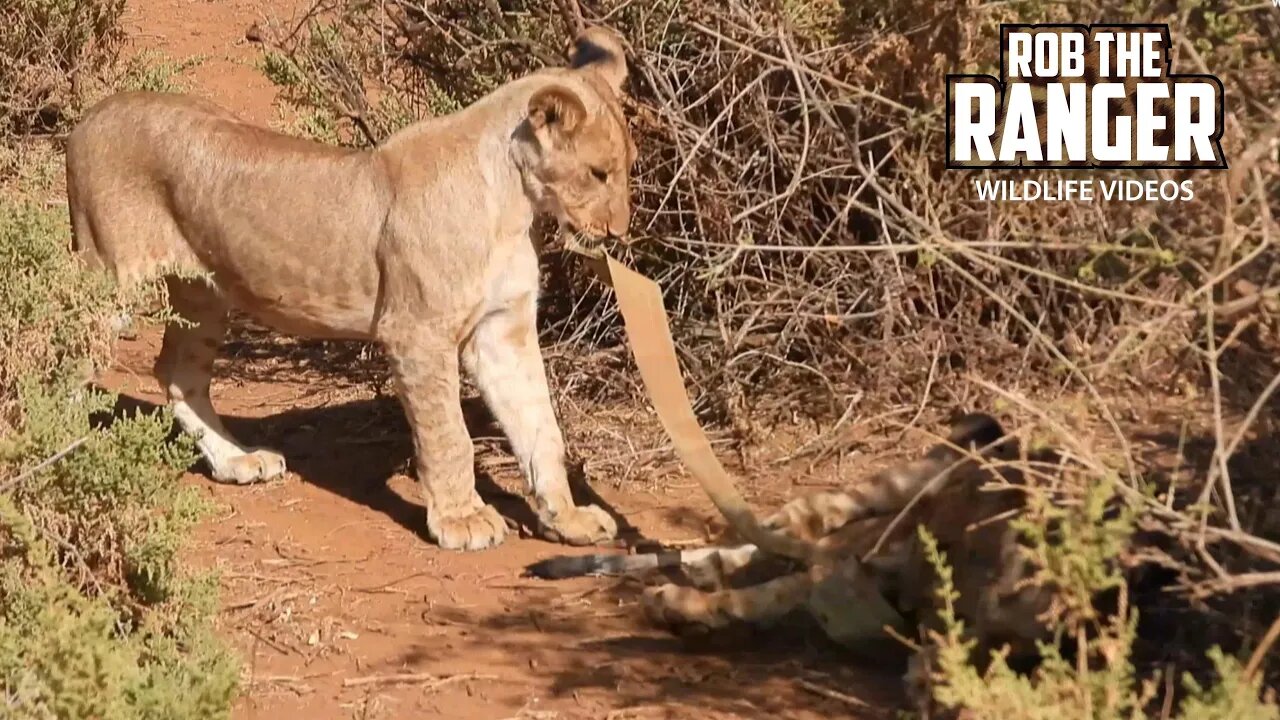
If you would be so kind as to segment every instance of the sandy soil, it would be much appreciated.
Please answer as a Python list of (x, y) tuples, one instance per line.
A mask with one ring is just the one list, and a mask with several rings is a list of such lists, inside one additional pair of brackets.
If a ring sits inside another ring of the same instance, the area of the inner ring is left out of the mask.
[[(635, 605), (637, 582), (594, 580), (548, 584), (520, 576), (526, 564), (565, 549), (536, 539), (512, 538), (497, 550), (466, 554), (441, 551), (424, 538), (424, 516), (407, 469), (411, 446), (399, 405), (357, 377), (374, 362), (353, 347), (289, 341), (240, 325), (225, 351), (213, 389), (215, 403), (233, 431), (247, 442), (283, 449), (291, 468), (285, 480), (245, 489), (214, 484), (199, 465), (183, 479), (214, 499), (222, 514), (202, 525), (192, 554), (197, 564), (218, 569), (223, 581), (221, 627), (244, 658), (245, 689), (233, 716), (239, 719), (270, 718), (781, 718), (890, 717), (898, 697), (894, 668), (873, 669), (837, 655), (817, 636), (770, 635), (690, 644), (644, 624)], [(183, 74), (193, 92), (210, 97), (262, 124), (275, 118), (273, 88), (252, 66), (259, 49), (244, 39), (247, 27), (273, 16), (287, 23), (299, 0), (128, 0), (130, 52), (159, 51), (176, 60), (202, 55), (204, 62)], [(680, 474), (637, 471), (624, 482), (594, 482), (595, 489), (646, 538), (691, 538), (713, 515), (695, 487)], [(510, 457), (486, 439), (499, 435), (472, 401), (482, 490), (507, 516), (526, 523), (529, 513)], [(154, 326), (121, 343), (118, 363), (106, 381), (131, 403), (150, 407), (163, 398), (149, 372), (161, 339)], [(797, 473), (752, 478), (753, 495), (774, 500), (794, 490)], [(585, 419), (585, 413), (567, 413), (566, 426)], [(625, 424), (612, 434), (626, 441)], [(599, 448), (577, 448), (585, 456)]]

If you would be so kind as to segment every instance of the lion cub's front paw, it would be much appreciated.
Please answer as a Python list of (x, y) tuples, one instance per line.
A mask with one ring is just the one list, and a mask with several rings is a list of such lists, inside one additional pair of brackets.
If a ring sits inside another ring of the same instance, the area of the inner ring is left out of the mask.
[(596, 505), (568, 507), (552, 516), (539, 518), (544, 536), (551, 541), (576, 546), (597, 544), (617, 537), (617, 521)]
[(491, 505), (483, 505), (468, 515), (429, 521), (429, 533), (442, 549), (475, 551), (497, 546), (504, 540), (507, 530), (504, 520)]
[(213, 478), (220, 482), (244, 485), (276, 478), (284, 475), (286, 468), (285, 458), (280, 453), (264, 448), (256, 448), (247, 453), (224, 458), (212, 468)]

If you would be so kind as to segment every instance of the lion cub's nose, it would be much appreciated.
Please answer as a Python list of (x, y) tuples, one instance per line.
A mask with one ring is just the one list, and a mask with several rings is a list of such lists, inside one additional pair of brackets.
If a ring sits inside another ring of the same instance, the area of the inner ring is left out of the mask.
[(607, 222), (605, 228), (607, 239), (614, 241), (619, 241), (626, 245), (629, 242), (628, 233), (630, 221), (630, 217), (629, 213), (614, 213)]

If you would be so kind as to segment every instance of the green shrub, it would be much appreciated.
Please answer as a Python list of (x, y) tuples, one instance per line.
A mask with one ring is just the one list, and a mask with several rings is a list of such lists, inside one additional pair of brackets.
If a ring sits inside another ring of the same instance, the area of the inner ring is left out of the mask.
[[(1033, 493), (1027, 515), (1015, 522), (1039, 571), (1038, 581), (1056, 588), (1052, 622), (1057, 642), (1041, 645), (1042, 661), (1029, 676), (1014, 671), (999, 652), (986, 659), (973, 657), (973, 642), (966, 637), (964, 621), (955, 614), (956, 591), (947, 557), (926, 529), (920, 531), (926, 554), (939, 580), (938, 597), (942, 604), (943, 630), (929, 638), (937, 657), (932, 693), (942, 707), (965, 710), (971, 720), (1058, 720), (1067, 717), (1095, 720), (1138, 720), (1146, 716), (1161, 684), (1159, 674), (1141, 680), (1132, 656), (1137, 630), (1137, 611), (1127, 606), (1128, 587), (1117, 561), (1130, 545), (1136, 509), (1128, 504), (1114, 504), (1114, 480), (1084, 481), (1083, 502), (1057, 506), (1041, 493)], [(1171, 716), (1180, 720), (1280, 720), (1280, 709), (1273, 690), (1263, 692), (1261, 674), (1247, 677), (1240, 662), (1214, 646), (1206, 652), (1217, 681), (1204, 688), (1187, 674), (1179, 713)], [(1099, 614), (1092, 601), (1106, 591), (1118, 591), (1121, 601), (1115, 613)], [(1074, 647), (1078, 656), (1068, 660), (1059, 649), (1062, 641)], [(979, 671), (979, 663), (988, 660), (985, 671)]]
[(154, 51), (146, 51), (124, 62), (120, 77), (113, 81), (111, 90), (118, 91), (134, 90), (156, 92), (186, 92), (189, 88), (181, 78), (182, 74), (188, 70), (201, 64), (204, 60), (204, 56), (194, 56), (179, 60), (174, 59)]
[(65, 219), (40, 207), (34, 198), (7, 199), (0, 214), (0, 274), (4, 284), (0, 296), (0, 430), (13, 431), (20, 411), (18, 392), (22, 378), (38, 386), (77, 369), (85, 372), (104, 363), (109, 353), (107, 326), (112, 310), (111, 288), (105, 278), (89, 276), (73, 265), (65, 244)]
[(208, 577), (191, 575), (180, 567), (177, 555), (185, 535), (206, 508), (195, 490), (178, 485), (179, 476), (195, 457), (191, 442), (182, 434), (171, 440), (171, 416), (164, 410), (111, 417), (116, 398), (86, 382), (110, 354), (110, 319), (132, 305), (106, 279), (85, 269), (70, 255), (65, 210), (51, 210), (37, 200), (0, 191), (0, 444), (0, 706), (5, 717), (129, 719), (210, 718), (226, 716), (237, 688), (238, 664), (211, 632), (217, 585)]

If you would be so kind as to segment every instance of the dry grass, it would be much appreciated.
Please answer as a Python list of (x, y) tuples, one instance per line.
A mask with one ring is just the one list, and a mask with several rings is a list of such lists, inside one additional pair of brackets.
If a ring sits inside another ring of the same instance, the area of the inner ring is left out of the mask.
[(69, 112), (77, 108), (82, 81), (114, 60), (117, 45), (122, 35), (117, 22), (124, 8), (124, 0), (17, 0), (6, 4), (0, 24), (0, 135), (45, 132), (62, 128)]

